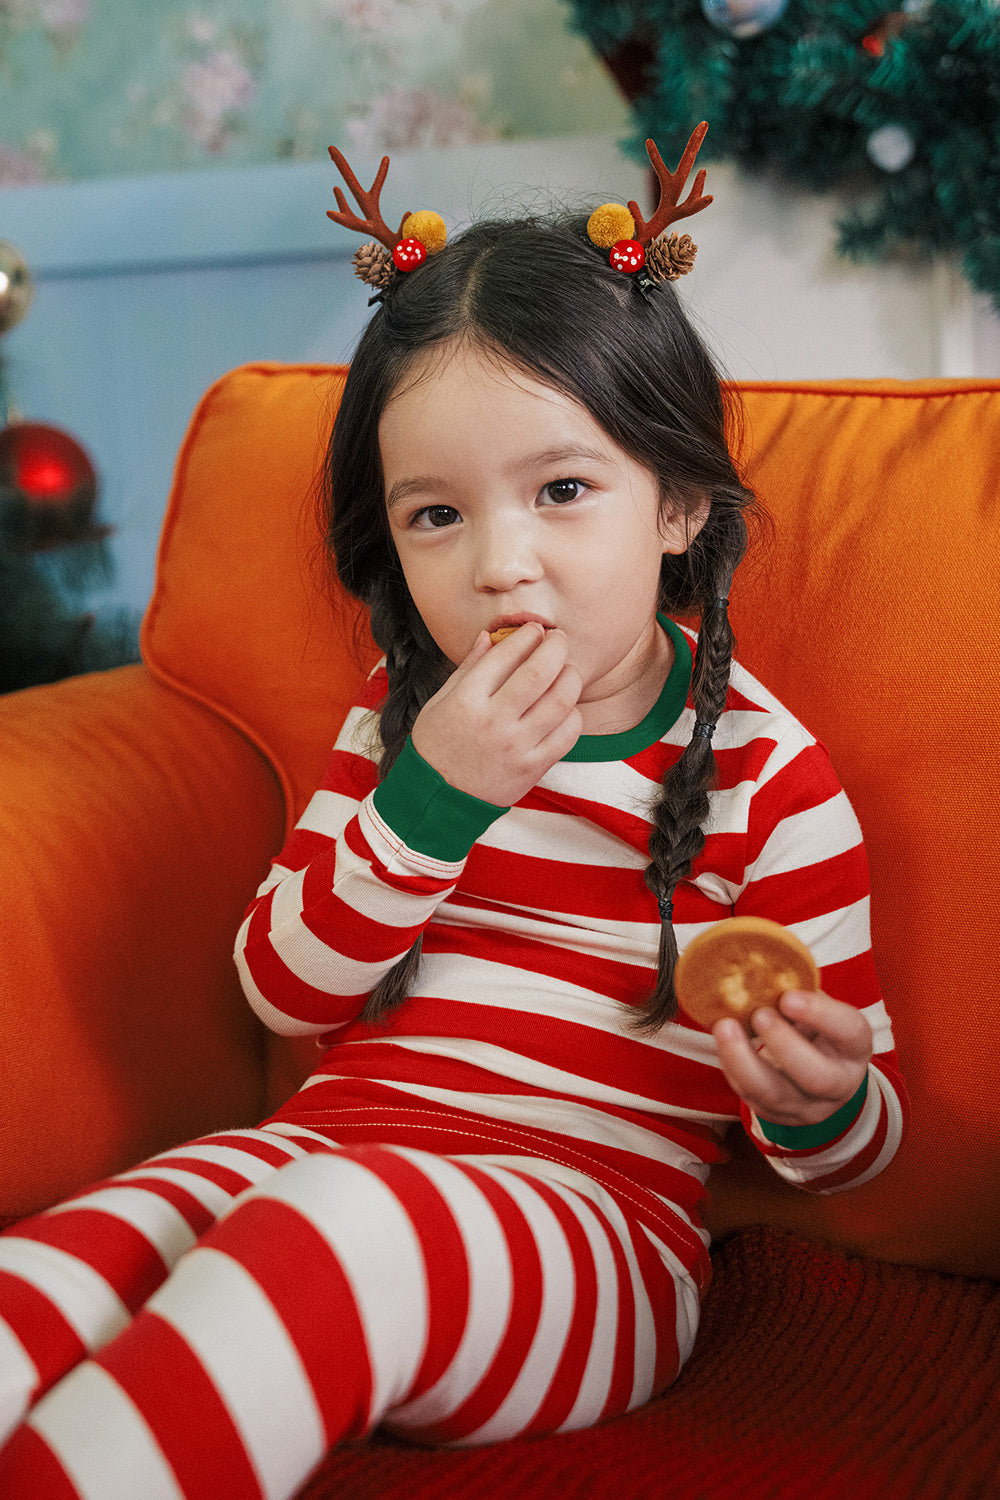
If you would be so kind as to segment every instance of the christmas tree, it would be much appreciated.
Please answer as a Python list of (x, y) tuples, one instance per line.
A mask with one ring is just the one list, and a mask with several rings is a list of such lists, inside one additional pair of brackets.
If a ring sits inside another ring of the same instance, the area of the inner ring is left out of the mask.
[[(139, 659), (134, 624), (125, 611), (106, 613), (100, 618), (85, 608), (86, 595), (96, 584), (109, 582), (111, 567), (106, 541), (111, 529), (95, 522), (98, 485), (96, 471), (87, 453), (73, 436), (45, 423), (23, 421), (15, 412), (0, 360), (0, 694)], [(27, 267), (16, 248), (0, 240), (0, 336), (25, 317), (34, 290)]]
[(700, 158), (733, 158), (750, 172), (770, 172), (815, 191), (839, 190), (850, 204), (839, 225), (839, 250), (853, 258), (958, 256), (968, 281), (1000, 307), (1000, 7), (995, 0), (909, 0), (897, 9), (858, 0), (765, 0), (570, 0), (575, 23), (602, 57), (630, 100), (637, 130), (628, 147), (643, 160), (643, 141), (652, 135), (668, 153), (703, 118), (711, 124)]

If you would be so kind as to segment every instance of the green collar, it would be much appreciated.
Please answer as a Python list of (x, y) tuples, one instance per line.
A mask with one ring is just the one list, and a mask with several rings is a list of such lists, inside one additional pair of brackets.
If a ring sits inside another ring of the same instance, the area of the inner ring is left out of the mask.
[(569, 762), (596, 762), (624, 760), (636, 755), (661, 739), (677, 721), (687, 701), (692, 669), (692, 653), (687, 639), (676, 623), (659, 613), (657, 618), (673, 643), (675, 650), (673, 664), (657, 701), (640, 723), (631, 729), (606, 735), (581, 735), (574, 746), (562, 759)]

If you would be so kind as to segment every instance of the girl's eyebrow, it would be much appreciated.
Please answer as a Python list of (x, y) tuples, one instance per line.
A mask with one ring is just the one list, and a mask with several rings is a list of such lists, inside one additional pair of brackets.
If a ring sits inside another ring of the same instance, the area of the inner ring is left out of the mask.
[(524, 470), (546, 467), (553, 464), (560, 465), (568, 462), (583, 461), (605, 465), (612, 461), (609, 454), (604, 450), (581, 443), (566, 445), (540, 451), (527, 455), (519, 461), (517, 467)]
[[(582, 461), (606, 465), (612, 461), (607, 453), (598, 448), (583, 444), (570, 444), (523, 455), (512, 467), (519, 472), (530, 472), (552, 466)], [(387, 511), (392, 511), (413, 494), (446, 493), (451, 489), (448, 481), (436, 476), (416, 476), (403, 477), (392, 485), (386, 496)]]
[(386, 493), (386, 511), (392, 511), (413, 494), (426, 494), (445, 490), (449, 487), (442, 479), (429, 476), (411, 476), (396, 481)]

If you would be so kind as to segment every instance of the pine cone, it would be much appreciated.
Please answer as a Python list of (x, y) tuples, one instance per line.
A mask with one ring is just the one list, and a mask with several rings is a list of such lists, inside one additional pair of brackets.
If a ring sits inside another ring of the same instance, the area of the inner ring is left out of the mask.
[(378, 288), (386, 287), (395, 273), (395, 268), (389, 254), (385, 248), (375, 243), (369, 243), (361, 247), (355, 254), (352, 261), (356, 275), (366, 284)]
[(681, 235), (672, 232), (665, 240), (658, 240), (648, 247), (646, 253), (646, 268), (655, 280), (674, 280), (689, 273), (693, 268), (695, 258), (698, 248), (689, 235)]

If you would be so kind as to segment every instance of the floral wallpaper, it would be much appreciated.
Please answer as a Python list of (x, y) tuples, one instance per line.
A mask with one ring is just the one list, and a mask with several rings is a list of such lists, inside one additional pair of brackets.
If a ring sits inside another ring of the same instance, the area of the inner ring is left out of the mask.
[(320, 157), (331, 141), (366, 150), (472, 143), (492, 139), (626, 128), (626, 106), (581, 37), (571, 33), (566, 0), (0, 0), (0, 186), (118, 174)]

